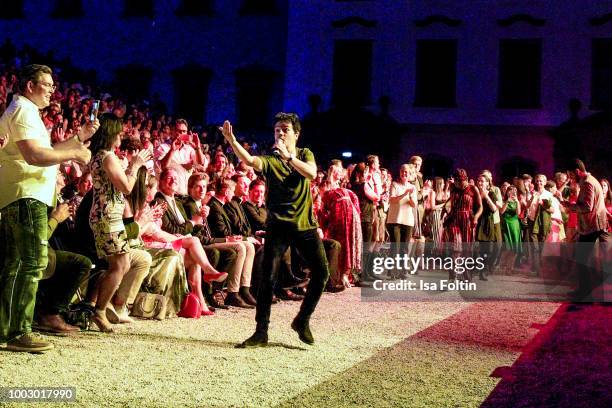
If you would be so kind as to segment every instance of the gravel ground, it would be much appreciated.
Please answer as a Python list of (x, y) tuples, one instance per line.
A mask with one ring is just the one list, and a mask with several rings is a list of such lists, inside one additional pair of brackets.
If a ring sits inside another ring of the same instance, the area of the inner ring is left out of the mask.
[[(70, 337), (52, 337), (56, 349), (41, 355), (1, 352), (0, 386), (75, 386), (77, 390), (77, 405), (81, 407), (175, 407), (368, 406), (478, 406), (495, 387), (499, 379), (490, 377), (496, 367), (510, 365), (520, 354), (520, 350), (537, 332), (531, 324), (546, 322), (559, 305), (552, 303), (508, 302), (484, 303), (449, 302), (361, 302), (360, 289), (354, 288), (342, 293), (324, 295), (311, 324), (317, 343), (313, 346), (303, 345), (289, 326), (300, 305), (295, 302), (283, 302), (273, 307), (269, 347), (253, 350), (235, 349), (235, 345), (249, 336), (254, 328), (254, 311), (234, 309), (199, 319), (171, 319), (160, 322), (142, 320), (130, 325), (121, 325), (113, 335), (89, 332)], [(38, 403), (37, 407), (51, 405)]]

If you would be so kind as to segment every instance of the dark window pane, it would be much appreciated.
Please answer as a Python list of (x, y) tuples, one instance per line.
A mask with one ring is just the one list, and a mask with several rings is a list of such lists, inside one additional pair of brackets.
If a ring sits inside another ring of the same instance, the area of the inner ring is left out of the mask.
[(612, 108), (612, 39), (607, 38), (601, 39), (593, 39), (592, 44), (592, 67), (591, 90), (591, 108), (598, 110)]
[(366, 40), (336, 40), (334, 49), (333, 72), (333, 83), (332, 87), (333, 99), (333, 103), (337, 106), (361, 106), (370, 104), (371, 100), (372, 45), (372, 41)]
[(199, 123), (206, 124), (206, 115), (208, 98), (209, 86), (212, 75), (212, 71), (210, 69), (196, 65), (188, 65), (173, 72), (175, 88), (175, 111), (177, 115), (187, 119), (193, 124)]
[(84, 14), (81, 0), (55, 0), (55, 6), (51, 14), (52, 17), (60, 19), (78, 18), (83, 16)]
[(237, 114), (240, 127), (248, 129), (265, 129), (269, 127), (272, 116), (272, 99), (277, 80), (279, 76), (276, 72), (270, 71), (263, 68), (246, 68), (237, 71), (236, 75), (237, 97)]
[(0, 19), (15, 19), (24, 17), (23, 8), (23, 0), (11, 0), (8, 1), (0, 7)]
[(500, 59), (498, 93), (498, 108), (532, 109), (541, 107), (540, 97), (541, 93), (541, 53), (542, 47), (540, 39), (508, 39), (500, 41)]
[(277, 13), (276, 0), (243, 0), (239, 12), (240, 15), (273, 15)]
[(416, 75), (415, 106), (434, 107), (456, 107), (456, 76), (457, 44), (457, 40), (418, 40), (416, 54)]
[(123, 17), (141, 17), (154, 18), (154, 4), (153, 0), (125, 0), (124, 5), (124, 10)]
[(152, 69), (136, 64), (130, 64), (117, 69), (116, 71), (115, 84), (116, 88), (131, 100), (148, 99), (152, 76)]
[(176, 15), (181, 16), (213, 16), (213, 0), (182, 0), (179, 6), (176, 11)]

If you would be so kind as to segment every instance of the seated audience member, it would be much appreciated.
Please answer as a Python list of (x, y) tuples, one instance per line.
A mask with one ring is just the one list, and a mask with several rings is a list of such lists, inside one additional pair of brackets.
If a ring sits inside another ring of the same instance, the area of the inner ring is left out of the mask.
[[(204, 226), (193, 221), (189, 218), (183, 206), (182, 202), (175, 197), (177, 180), (175, 169), (168, 169), (162, 172), (160, 180), (160, 189), (155, 198), (156, 202), (163, 202), (167, 203), (167, 209), (162, 217), (162, 230), (174, 234), (179, 234), (183, 235), (192, 234), (199, 239), (204, 239), (210, 243), (210, 239)], [(241, 253), (237, 253), (236, 259), (234, 268), (229, 269), (228, 287), (232, 287), (233, 282), (241, 280), (241, 271), (236, 267), (241, 264)], [(234, 246), (216, 244), (212, 246), (208, 246), (207, 250), (226, 252), (237, 248)], [(244, 307), (250, 306), (245, 303), (233, 302), (229, 294), (225, 301), (226, 305)], [(248, 275), (250, 283), (250, 272)]]
[[(65, 334), (80, 331), (79, 327), (67, 324), (60, 314), (67, 311), (69, 305), (79, 286), (82, 279), (91, 271), (92, 263), (88, 257), (71, 252), (58, 250), (48, 247), (48, 264), (38, 287), (35, 313), (36, 317), (36, 328), (40, 331)], [(62, 202), (51, 213), (48, 220), (48, 237), (51, 238), (56, 227), (67, 219), (70, 215), (70, 208), (68, 204)]]
[(256, 235), (263, 235), (266, 229), (267, 209), (265, 205), (265, 183), (262, 179), (257, 179), (250, 184), (248, 200), (242, 202), (241, 204), (251, 226)]
[[(235, 235), (240, 235), (246, 237), (253, 237), (255, 232), (252, 229), (245, 211), (242, 204), (248, 200), (250, 179), (245, 175), (237, 174), (232, 177), (232, 180), (235, 184), (234, 196), (223, 205), (230, 221), (232, 232)], [(259, 242), (253, 241), (257, 248), (261, 246)]]
[(258, 243), (254, 238), (234, 234), (231, 222), (224, 207), (233, 197), (236, 183), (231, 180), (226, 179), (221, 181), (215, 194), (209, 201), (210, 212), (208, 216), (208, 222), (212, 235), (216, 238), (223, 238), (228, 242), (236, 244), (236, 248), (240, 248), (238, 258), (243, 260), (243, 267), (241, 271), (236, 270), (236, 274), (228, 279), (228, 294), (225, 300), (227, 304), (242, 307), (253, 307), (256, 303), (254, 297), (250, 294), (251, 278), (255, 256), (255, 248), (254, 243)]
[(215, 186), (222, 180), (226, 177), (227, 173), (228, 161), (227, 157), (226, 157), (221, 150), (215, 153), (213, 162), (208, 166), (209, 185)]
[(192, 291), (197, 295), (203, 310), (203, 314), (210, 314), (206, 305), (202, 291), (202, 278), (208, 282), (216, 281), (220, 282), (226, 279), (227, 273), (217, 271), (210, 263), (199, 239), (194, 236), (169, 233), (161, 229), (161, 218), (167, 210), (161, 201), (152, 208), (147, 203), (157, 195), (157, 182), (148, 180), (155, 180), (145, 169), (141, 168), (138, 174), (137, 182), (133, 192), (128, 198), (129, 210), (135, 214), (134, 218), (140, 227), (140, 232), (145, 243), (150, 248), (173, 249), (182, 253), (185, 267), (189, 272), (188, 278)]

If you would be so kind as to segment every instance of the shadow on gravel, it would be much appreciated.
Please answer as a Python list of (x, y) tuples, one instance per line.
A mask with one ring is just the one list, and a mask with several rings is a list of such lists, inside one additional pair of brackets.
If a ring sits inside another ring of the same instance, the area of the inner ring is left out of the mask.
[(498, 367), (491, 376), (503, 378), (483, 403), (481, 407), (492, 408), (509, 407), (553, 407), (557, 408), (598, 407), (612, 406), (612, 307), (600, 305), (566, 305), (562, 306), (546, 324), (539, 327), (540, 332), (523, 350), (521, 355), (511, 367)]
[[(74, 338), (78, 337), (81, 340), (90, 340), (98, 342), (100, 338), (107, 337), (110, 339), (126, 338), (135, 339), (156, 344), (160, 342), (165, 342), (191, 344), (195, 344), (203, 346), (232, 349), (236, 348), (239, 342), (227, 341), (215, 341), (203, 339), (179, 337), (148, 333), (114, 333), (110, 335), (95, 331), (85, 331), (70, 337)], [(308, 351), (308, 348), (288, 344), (277, 342), (270, 342), (266, 348), (277, 347), (284, 348), (290, 350)]]
[(346, 407), (354, 406), (417, 407), (473, 407), (481, 405), (498, 381), (490, 376), (491, 371), (502, 362), (512, 362), (536, 334), (533, 325), (546, 322), (560, 305), (556, 303), (528, 302), (483, 302), (472, 304), (455, 314), (365, 359), (346, 370), (330, 375), (330, 379), (284, 401), (276, 407), (315, 406)]

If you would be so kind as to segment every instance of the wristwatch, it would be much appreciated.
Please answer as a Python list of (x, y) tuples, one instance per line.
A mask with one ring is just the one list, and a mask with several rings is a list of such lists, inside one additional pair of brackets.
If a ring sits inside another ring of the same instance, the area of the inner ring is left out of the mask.
[(290, 153), (290, 156), (288, 160), (288, 162), (290, 162), (297, 157), (296, 156), (293, 152), (291, 155)]

